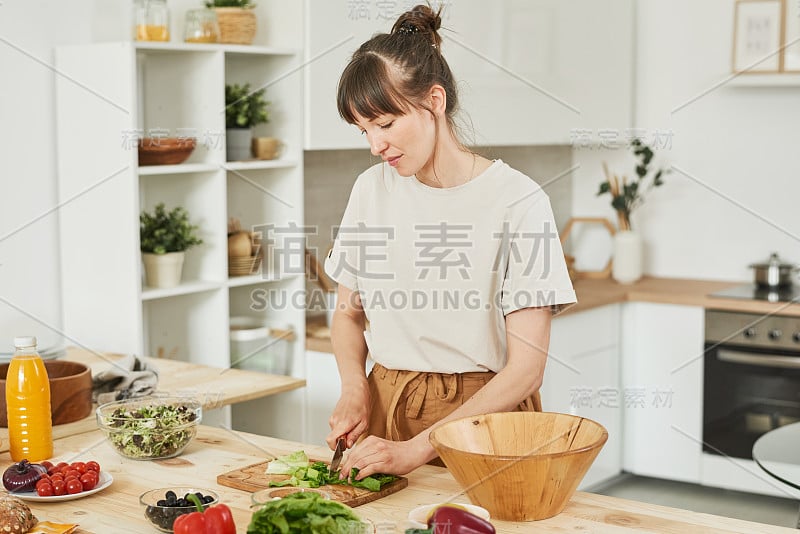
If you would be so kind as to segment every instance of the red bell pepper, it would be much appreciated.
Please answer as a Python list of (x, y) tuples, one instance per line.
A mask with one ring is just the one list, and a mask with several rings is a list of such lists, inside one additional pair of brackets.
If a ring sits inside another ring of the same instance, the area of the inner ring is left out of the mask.
[(202, 503), (196, 495), (190, 494), (186, 497), (194, 503), (199, 511), (182, 515), (175, 519), (173, 526), (174, 534), (236, 534), (236, 530), (231, 511), (227, 505), (220, 504), (207, 508), (204, 512)]
[(428, 529), (410, 529), (406, 530), (406, 534), (495, 534), (496, 530), (492, 524), (480, 517), (466, 510), (452, 506), (444, 505), (437, 508), (427, 521)]

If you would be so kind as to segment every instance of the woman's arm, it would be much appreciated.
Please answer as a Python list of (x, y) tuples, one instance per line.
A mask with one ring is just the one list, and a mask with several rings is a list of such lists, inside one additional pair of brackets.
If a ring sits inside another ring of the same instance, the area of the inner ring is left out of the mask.
[(333, 315), (331, 334), (334, 352), (341, 381), (341, 396), (329, 420), (331, 431), (325, 440), (333, 450), (337, 439), (341, 436), (346, 436), (347, 447), (351, 447), (367, 428), (371, 405), (365, 370), (368, 349), (364, 338), (365, 316), (358, 293), (339, 283), (336, 308)]
[(433, 428), (447, 421), (480, 414), (513, 410), (541, 386), (548, 351), (552, 314), (549, 307), (539, 308), (526, 308), (515, 311), (506, 316), (506, 329), (508, 358), (506, 366), (483, 387), (461, 406), (430, 428), (405, 442), (393, 442), (369, 436), (343, 461), (342, 472), (348, 472), (353, 467), (359, 468), (359, 478), (375, 473), (405, 474), (436, 457), (436, 453), (427, 439)]

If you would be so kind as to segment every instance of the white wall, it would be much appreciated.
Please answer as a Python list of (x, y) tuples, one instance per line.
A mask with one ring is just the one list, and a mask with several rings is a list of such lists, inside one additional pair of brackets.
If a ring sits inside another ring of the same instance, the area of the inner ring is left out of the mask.
[(89, 38), (91, 18), (89, 14), (92, 1), (38, 2), (22, 0), (3, 0), (0, 4), (0, 125), (0, 250), (0, 352), (10, 348), (14, 335), (33, 334), (40, 338), (40, 347), (58, 341), (57, 331), (61, 324), (60, 311), (59, 257), (57, 229), (56, 157), (54, 131), (54, 94), (53, 45), (77, 37)]
[[(747, 264), (766, 258), (774, 249), (790, 260), (800, 262), (800, 218), (795, 207), (800, 196), (800, 163), (795, 155), (800, 137), (800, 88), (740, 89), (723, 84), (674, 114), (672, 110), (729, 77), (734, 0), (650, 0), (638, 3), (635, 125), (648, 131), (673, 130), (672, 148), (659, 152), (659, 158), (686, 171), (693, 179), (674, 172), (634, 217), (634, 224), (643, 232), (647, 247), (646, 272), (661, 276), (740, 280), (751, 279)], [(53, 47), (62, 44), (127, 38), (130, 0), (0, 0), (0, 189), (0, 352), (14, 336), (28, 331), (47, 339), (54, 334), (36, 321), (57, 329), (61, 323), (57, 225), (55, 163), (56, 148), (53, 130)], [(572, 210), (574, 215), (604, 215), (614, 220), (608, 197), (594, 197), (602, 175), (599, 163), (605, 158), (618, 173), (633, 171), (626, 150), (574, 149), (574, 161), (582, 166), (574, 175)], [(607, 127), (623, 131), (629, 124), (611, 124)]]
[[(650, 0), (637, 3), (637, 40), (635, 126), (651, 132), (657, 129), (674, 131), (671, 149), (659, 151), (660, 159), (685, 171), (690, 177), (674, 171), (634, 217), (634, 224), (643, 234), (646, 244), (645, 272), (658, 276), (736, 280), (752, 280), (749, 263), (765, 260), (771, 251), (777, 251), (789, 261), (800, 262), (800, 220), (797, 207), (800, 196), (800, 161), (797, 148), (800, 141), (800, 87), (747, 89), (734, 87), (724, 81), (730, 76), (734, 5), (733, 0)], [(613, 168), (632, 176), (633, 167), (625, 151), (604, 151), (576, 148), (574, 158), (581, 166), (574, 185), (573, 210), (576, 215), (600, 214), (615, 220), (608, 196), (594, 197), (602, 175), (600, 163), (605, 158)], [(710, 89), (708, 93), (678, 111), (673, 110)]]

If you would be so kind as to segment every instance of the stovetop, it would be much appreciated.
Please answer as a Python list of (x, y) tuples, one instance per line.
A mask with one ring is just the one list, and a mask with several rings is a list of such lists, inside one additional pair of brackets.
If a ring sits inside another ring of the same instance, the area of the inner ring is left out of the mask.
[(771, 290), (754, 284), (744, 284), (713, 293), (711, 296), (716, 297), (739, 299), (768, 301), (769, 302), (795, 302), (800, 303), (800, 286), (793, 285), (788, 287)]

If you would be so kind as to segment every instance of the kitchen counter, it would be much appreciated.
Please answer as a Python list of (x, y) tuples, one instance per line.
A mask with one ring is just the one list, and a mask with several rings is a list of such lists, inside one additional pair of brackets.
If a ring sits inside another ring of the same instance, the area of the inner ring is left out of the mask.
[[(237, 369), (220, 368), (174, 360), (154, 358), (146, 358), (147, 363), (157, 369), (159, 374), (158, 391), (163, 392), (189, 394), (195, 395), (202, 404), (204, 409), (212, 409), (288, 391), (305, 386), (305, 380), (283, 375), (277, 375)], [(63, 359), (83, 363), (91, 368), (93, 376), (111, 367), (114, 361), (123, 356), (118, 354), (100, 354), (81, 349), (70, 347)], [(54, 439), (97, 429), (95, 415), (93, 411), (87, 418), (71, 423), (53, 426)], [(8, 450), (8, 432), (6, 428), (0, 428), (0, 453)]]
[[(217, 492), (221, 501), (232, 508), (238, 532), (245, 533), (251, 513), (249, 492), (216, 485), (216, 476), (228, 471), (263, 461), (271, 454), (284, 454), (302, 448), (311, 455), (326, 458), (331, 454), (328, 449), (201, 425), (197, 436), (180, 457), (162, 461), (132, 461), (119, 456), (105, 440), (99, 430), (59, 439), (54, 443), (57, 460), (94, 459), (115, 478), (112, 485), (99, 493), (81, 499), (64, 502), (30, 502), (30, 506), (40, 520), (81, 524), (76, 533), (137, 533), (156, 532), (145, 519), (137, 497), (146, 490), (173, 485), (188, 485)], [(522, 523), (492, 521), (500, 534), (536, 531), (547, 532), (583, 532), (618, 534), (639, 532), (722, 533), (790, 533), (794, 530), (593, 494), (577, 492), (563, 512), (556, 517), (536, 522)], [(401, 491), (355, 509), (358, 515), (376, 525), (383, 534), (403, 532), (408, 511), (419, 505), (445, 501), (469, 502), (446, 469), (426, 465), (409, 474), (409, 486)], [(2, 468), (7, 468), (10, 459), (3, 457)]]
[[(708, 296), (715, 292), (745, 283), (649, 277), (645, 277), (635, 283), (626, 285), (620, 284), (611, 279), (581, 279), (573, 283), (579, 303), (565, 310), (561, 315), (567, 315), (614, 303), (635, 302), (644, 302), (695, 306), (710, 309), (784, 315), (800, 317), (800, 304), (774, 303), (763, 301), (713, 297)], [(324, 317), (313, 317), (308, 320), (306, 346), (308, 350), (323, 352), (333, 352), (330, 340), (330, 332), (324, 325)]]

